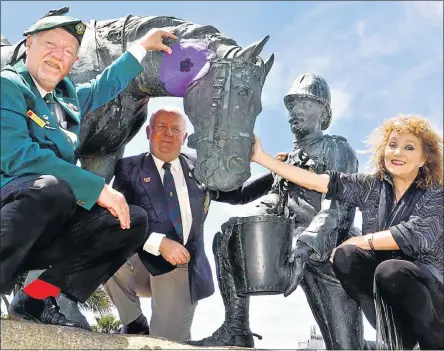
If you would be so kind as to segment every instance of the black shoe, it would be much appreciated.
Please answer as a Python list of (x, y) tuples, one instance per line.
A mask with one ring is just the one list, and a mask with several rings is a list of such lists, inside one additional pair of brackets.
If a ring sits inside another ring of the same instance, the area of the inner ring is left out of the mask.
[(8, 309), (8, 312), (11, 319), (16, 320), (22, 320), (20, 319), (28, 320), (39, 323), (71, 327), (82, 328), (81, 324), (66, 318), (64, 314), (61, 313), (54, 297), (47, 297), (46, 299), (42, 300), (35, 299), (26, 294), (22, 289), (15, 296)]
[(142, 313), (137, 319), (126, 325), (122, 325), (117, 332), (113, 332), (113, 334), (134, 334), (145, 335), (149, 335), (149, 326), (146, 318)]
[(260, 341), (262, 338), (262, 336), (253, 333), (249, 330), (241, 329), (227, 326), (224, 322), (224, 324), (212, 334), (212, 336), (196, 341), (188, 341), (187, 344), (195, 346), (204, 346), (208, 347), (217, 346), (232, 346), (254, 348), (254, 343), (253, 336), (258, 337)]

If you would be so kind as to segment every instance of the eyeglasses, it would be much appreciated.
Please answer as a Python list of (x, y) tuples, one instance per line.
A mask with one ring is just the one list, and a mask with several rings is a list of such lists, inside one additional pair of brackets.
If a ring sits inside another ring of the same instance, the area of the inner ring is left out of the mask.
[(183, 131), (177, 127), (171, 127), (164, 125), (157, 125), (153, 128), (163, 133), (165, 133), (169, 130), (167, 129), (171, 130), (172, 133), (177, 135), (178, 134), (179, 134)]

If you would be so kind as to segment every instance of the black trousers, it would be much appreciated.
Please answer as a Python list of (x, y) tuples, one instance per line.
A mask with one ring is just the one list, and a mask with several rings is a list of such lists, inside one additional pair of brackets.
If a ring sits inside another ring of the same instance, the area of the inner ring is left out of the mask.
[(71, 188), (65, 181), (49, 175), (36, 176), (32, 175), (17, 178), (1, 188), (0, 277), (0, 292), (9, 293), (21, 273), (34, 269), (47, 269), (39, 278), (60, 288), (63, 293), (75, 300), (83, 302), (96, 290), (98, 286), (108, 280), (145, 242), (148, 234), (148, 222), (146, 212), (140, 207), (130, 205), (131, 225), (130, 230), (121, 230), (119, 221), (108, 210), (96, 205), (89, 211), (77, 205)]
[(374, 280), (381, 297), (393, 310), (396, 329), (400, 331), (403, 348), (413, 348), (418, 341), (421, 349), (444, 349), (444, 286), (422, 265), (403, 259), (396, 259), (392, 258), (400, 252), (386, 251), (378, 251), (374, 252), (361, 249), (352, 245), (346, 245), (337, 249), (334, 257), (333, 268), (336, 275), (345, 290), (361, 307), (370, 324), (376, 329), (376, 314), (373, 289)]

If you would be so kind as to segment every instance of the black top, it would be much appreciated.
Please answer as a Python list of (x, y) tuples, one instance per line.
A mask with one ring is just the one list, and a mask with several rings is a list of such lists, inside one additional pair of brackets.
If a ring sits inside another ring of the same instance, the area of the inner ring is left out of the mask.
[(341, 202), (345, 202), (360, 209), (362, 213), (362, 228), (363, 234), (373, 233), (385, 230), (389, 230), (403, 254), (415, 262), (424, 265), (443, 284), (444, 264), (443, 203), (443, 188), (436, 188), (422, 189), (418, 188), (415, 181), (396, 204), (395, 201), (395, 192), (391, 177), (387, 174), (382, 181), (376, 176), (362, 173), (348, 174), (332, 171), (328, 171), (330, 178), (327, 196), (328, 200), (334, 198)]

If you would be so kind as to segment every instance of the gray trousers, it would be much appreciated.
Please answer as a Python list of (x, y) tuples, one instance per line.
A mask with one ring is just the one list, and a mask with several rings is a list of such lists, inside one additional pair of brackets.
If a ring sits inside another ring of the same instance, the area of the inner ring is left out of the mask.
[(168, 273), (156, 276), (151, 275), (141, 261), (136, 253), (106, 282), (104, 286), (116, 307), (122, 324), (126, 325), (138, 318), (142, 313), (139, 297), (151, 297), (152, 316), (150, 322), (150, 335), (165, 338), (172, 341), (183, 342), (191, 340), (191, 328), (197, 303), (191, 303), (188, 271), (188, 267), (179, 267)]

